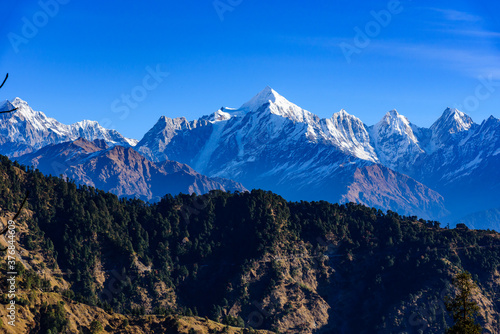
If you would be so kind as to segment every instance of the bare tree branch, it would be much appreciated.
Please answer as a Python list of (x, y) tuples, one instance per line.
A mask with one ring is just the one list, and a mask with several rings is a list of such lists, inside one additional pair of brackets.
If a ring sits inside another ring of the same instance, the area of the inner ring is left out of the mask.
[(5, 78), (0, 86), (0, 90), (2, 88), (6, 81), (8, 77), (8, 73), (7, 73)]
[[(14, 221), (18, 218), (26, 202), (29, 195), (29, 191), (28, 191), (19, 209), (16, 214), (11, 220)], [(8, 224), (1, 232), (0, 230), (0, 235), (6, 234), (9, 228), (8, 229)], [(7, 247), (3, 248), (0, 248), (0, 252), (1, 250), (2, 252), (7, 250)]]
[(14, 111), (18, 109), (19, 108), (14, 108), (14, 109), (6, 111), (0, 111), (0, 114), (13, 112)]
[[(18, 109), (19, 108), (14, 108), (14, 109), (6, 111), (0, 111), (0, 114), (13, 112), (14, 111)], [(0, 86), (0, 90), (2, 88), (8, 78), (8, 73), (7, 73), (5, 78)]]

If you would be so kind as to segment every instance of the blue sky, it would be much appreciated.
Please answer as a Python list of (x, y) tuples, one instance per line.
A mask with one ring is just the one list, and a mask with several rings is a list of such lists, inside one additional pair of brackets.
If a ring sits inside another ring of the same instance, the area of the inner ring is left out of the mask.
[[(500, 21), (496, 18), (500, 5), (492, 1), (378, 1), (324, 1), (306, 4), (302, 1), (219, 0), (155, 1), (107, 1), (44, 0), (2, 4), (0, 34), (0, 72), (10, 72), (10, 79), (0, 93), (2, 100), (18, 96), (28, 101), (35, 110), (40, 110), (64, 123), (71, 123), (84, 119), (97, 120), (129, 137), (139, 139), (162, 115), (195, 119), (222, 107), (238, 107), (268, 85), (296, 104), (322, 117), (329, 117), (342, 108), (357, 116), (370, 126), (380, 120), (387, 111), (395, 108), (417, 125), (430, 126), (447, 107), (458, 107), (479, 123), (490, 115), (500, 118)], [(372, 13), (386, 13), (380, 24)], [(368, 37), (355, 39), (360, 32)]]

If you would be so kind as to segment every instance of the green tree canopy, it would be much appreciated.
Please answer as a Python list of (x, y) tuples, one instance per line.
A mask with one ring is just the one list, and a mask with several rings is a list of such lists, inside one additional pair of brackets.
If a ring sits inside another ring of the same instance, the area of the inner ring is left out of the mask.
[(478, 303), (472, 299), (477, 290), (477, 284), (473, 281), (470, 272), (465, 271), (456, 275), (453, 280), (453, 285), (457, 290), (455, 297), (446, 297), (446, 307), (455, 322), (455, 325), (447, 330), (447, 334), (480, 334), (482, 330), (481, 326), (475, 321), (480, 309)]

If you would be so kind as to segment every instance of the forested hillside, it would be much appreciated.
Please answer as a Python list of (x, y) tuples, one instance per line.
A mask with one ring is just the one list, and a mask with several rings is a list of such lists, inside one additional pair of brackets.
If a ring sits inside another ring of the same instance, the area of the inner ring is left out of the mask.
[[(450, 278), (461, 269), (468, 270), (478, 282), (480, 293), (477, 298), (482, 309), (480, 322), (492, 333), (500, 331), (499, 272), (500, 236), (497, 232), (468, 230), (464, 225), (454, 229), (442, 228), (439, 223), (377, 210), (354, 204), (340, 205), (323, 202), (288, 202), (273, 193), (257, 190), (247, 193), (226, 193), (218, 190), (202, 196), (191, 195), (165, 196), (159, 203), (148, 204), (138, 200), (120, 199), (115, 195), (29, 170), (5, 157), (0, 157), (0, 205), (2, 215), (16, 211), (27, 191), (31, 194), (19, 222), (25, 227), (21, 234), (21, 244), (26, 251), (21, 255), (30, 266), (27, 272), (48, 274), (52, 280), (43, 281), (45, 290), (55, 289), (68, 299), (118, 313), (132, 315), (152, 314), (162, 316), (170, 314), (197, 315), (228, 324), (291, 333), (440, 333), (452, 322), (444, 312), (443, 297), (449, 293)], [(30, 284), (25, 289), (35, 289)]]

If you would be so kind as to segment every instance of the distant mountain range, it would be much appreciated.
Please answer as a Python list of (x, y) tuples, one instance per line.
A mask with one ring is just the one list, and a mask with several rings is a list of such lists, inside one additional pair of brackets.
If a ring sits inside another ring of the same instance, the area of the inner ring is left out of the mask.
[[(182, 118), (161, 117), (139, 142), (124, 137), (114, 130), (106, 130), (95, 122), (86, 121), (67, 126), (32, 110), (26, 102), (16, 98), (10, 103), (20, 109), (14, 113), (0, 116), (0, 152), (26, 163), (41, 166), (48, 156), (61, 149), (57, 144), (82, 138), (100, 150), (75, 155), (71, 160), (68, 175), (81, 182), (111, 190), (120, 195), (138, 195), (151, 200), (161, 195), (163, 184), (157, 192), (151, 187), (124, 186), (133, 179), (123, 178), (113, 187), (101, 180), (109, 163), (120, 161), (122, 168), (112, 168), (116, 174), (148, 169), (142, 164), (150, 165), (153, 170), (166, 170), (162, 163), (175, 161), (188, 165), (208, 178), (222, 178), (236, 181), (230, 185), (217, 179), (223, 189), (261, 188), (274, 191), (290, 200), (326, 200), (332, 202), (353, 201), (378, 208), (426, 218), (452, 222), (466, 215), (500, 207), (500, 121), (492, 116), (480, 124), (474, 123), (470, 117), (455, 109), (446, 109), (440, 118), (429, 128), (419, 128), (395, 110), (390, 111), (375, 125), (367, 126), (359, 119), (342, 110), (328, 119), (322, 119), (290, 102), (268, 86), (239, 109), (222, 108), (214, 113), (193, 121)], [(487, 221), (474, 227), (483, 228), (496, 223)], [(211, 187), (198, 186), (198, 191), (202, 192)], [(45, 151), (34, 151), (50, 145)], [(141, 160), (141, 166), (132, 163)], [(81, 140), (75, 145), (83, 145)]]
[(213, 190), (236, 191), (248, 191), (240, 183), (220, 178), (210, 178), (198, 173), (188, 166), (174, 161), (165, 161), (154, 163), (145, 158), (130, 147), (117, 146), (109, 147), (104, 140), (95, 140), (91, 142), (81, 138), (75, 141), (48, 145), (33, 153), (26, 154), (15, 159), (20, 163), (37, 168), (46, 174), (61, 175), (74, 180), (80, 184), (84, 184), (115, 193), (120, 196), (141, 198), (146, 201), (152, 200), (156, 201), (167, 194), (192, 193), (203, 194)]
[(52, 118), (46, 116), (43, 112), (35, 111), (24, 101), (19, 98), (17, 98), (12, 101), (6, 101), (0, 105), (0, 110), (10, 110), (14, 108), (19, 108), (14, 112), (6, 114), (0, 114), (0, 153), (12, 157), (18, 156), (35, 151), (47, 145), (60, 143), (75, 140), (81, 137), (90, 140), (99, 139), (103, 139), (110, 145), (115, 145), (134, 146), (137, 142), (137, 140), (126, 138), (115, 130), (109, 130), (102, 127), (95, 121), (90, 121), (86, 120), (69, 125), (63, 124)]

